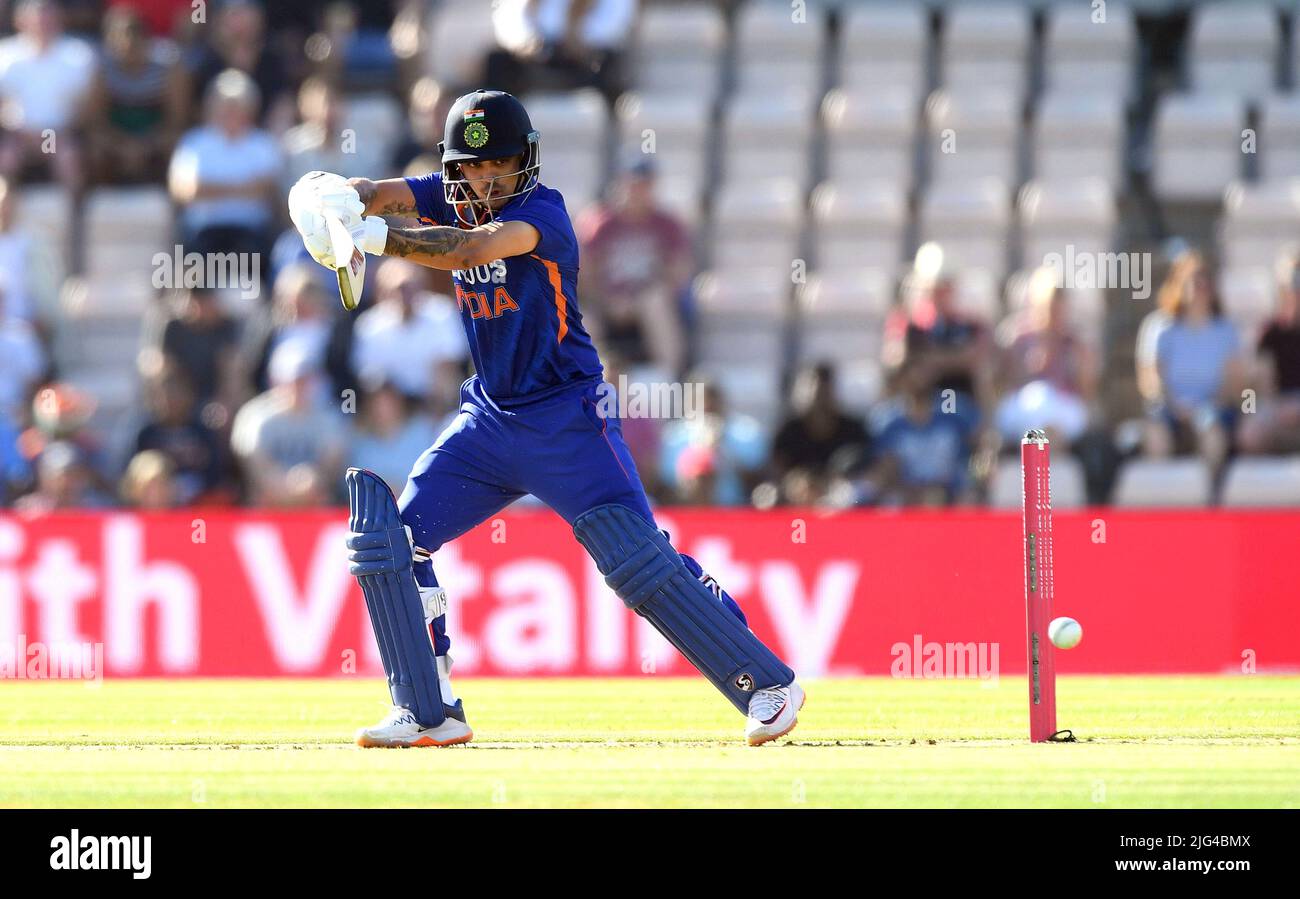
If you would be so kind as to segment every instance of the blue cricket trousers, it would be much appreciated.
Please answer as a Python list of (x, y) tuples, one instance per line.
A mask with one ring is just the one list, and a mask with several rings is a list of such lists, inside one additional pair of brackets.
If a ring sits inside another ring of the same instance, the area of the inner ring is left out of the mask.
[[(477, 377), (471, 377), (461, 387), (462, 404), (456, 418), (416, 461), (398, 503), (403, 522), (411, 528), (415, 545), (430, 553), (489, 518), (525, 494), (532, 494), (570, 523), (594, 506), (611, 503), (624, 505), (653, 523), (654, 519), (614, 408), (599, 380), (578, 382), (536, 402), (503, 410), (485, 394)], [(435, 653), (444, 656), (450, 645), (443, 615), (432, 622)], [(422, 586), (438, 586), (430, 560), (422, 559), (415, 564), (415, 577)], [(745, 616), (731, 598), (718, 590), (719, 598), (744, 622)], [(694, 575), (702, 576), (697, 562), (684, 556)]]

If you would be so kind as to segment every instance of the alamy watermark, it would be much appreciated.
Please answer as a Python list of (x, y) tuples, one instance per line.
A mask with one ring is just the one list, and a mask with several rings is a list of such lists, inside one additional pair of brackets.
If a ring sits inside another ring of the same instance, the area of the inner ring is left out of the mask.
[(49, 643), (40, 642), (28, 643), (25, 634), (18, 634), (14, 643), (0, 642), (0, 679), (52, 680), (56, 679), (81, 680), (100, 683), (103, 676), (103, 644), (65, 641)]
[(1067, 244), (1063, 253), (1050, 252), (1043, 257), (1043, 266), (1055, 273), (1055, 287), (1062, 289), (1093, 288), (1107, 289), (1112, 288), (1130, 290), (1134, 299), (1146, 299), (1151, 295), (1153, 259), (1151, 253), (1131, 253), (1079, 251), (1073, 244)]
[(617, 386), (607, 381), (603, 382), (596, 389), (600, 397), (596, 404), (596, 411), (601, 418), (635, 419), (639, 418), (692, 420), (702, 415), (704, 410), (706, 386), (703, 382), (676, 382), (630, 381), (626, 375), (619, 375)]
[(891, 648), (892, 663), (890, 669), (891, 677), (906, 679), (977, 679), (996, 685), (999, 677), (999, 643), (976, 642), (956, 643), (925, 642), (921, 634), (914, 634), (911, 643), (897, 642)]
[(156, 289), (239, 289), (241, 299), (253, 299), (261, 294), (261, 273), (260, 254), (235, 252), (219, 253), (185, 252), (180, 244), (176, 244), (171, 252), (158, 252), (152, 257), (153, 271), (151, 282)]

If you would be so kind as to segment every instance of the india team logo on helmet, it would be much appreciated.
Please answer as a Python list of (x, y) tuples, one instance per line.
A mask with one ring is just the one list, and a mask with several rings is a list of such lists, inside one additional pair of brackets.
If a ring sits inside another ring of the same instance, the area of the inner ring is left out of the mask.
[(486, 146), (490, 138), (490, 133), (483, 120), (485, 116), (483, 108), (465, 110), (463, 117), (465, 124), (463, 135), (466, 144), (471, 148), (480, 149)]
[(519, 157), (520, 165), (516, 171), (491, 178), (486, 198), (493, 200), (526, 198), (539, 183), (540, 161), (540, 137), (522, 104), (510, 94), (494, 90), (478, 90), (458, 98), (448, 113), (444, 138), (439, 147), (442, 154), (444, 195), (461, 222), (473, 226), (492, 221), (496, 215), (491, 205), (471, 187), (461, 170), (461, 163)]

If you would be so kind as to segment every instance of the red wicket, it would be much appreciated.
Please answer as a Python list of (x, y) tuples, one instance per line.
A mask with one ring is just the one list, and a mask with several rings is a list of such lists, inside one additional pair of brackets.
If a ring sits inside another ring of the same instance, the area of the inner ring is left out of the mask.
[(1034, 429), (1027, 432), (1022, 441), (1021, 455), (1022, 467), (1026, 620), (1027, 632), (1030, 727), (1030, 739), (1034, 742), (1050, 741), (1056, 733), (1055, 672), (1054, 648), (1048, 637), (1047, 628), (1053, 616), (1054, 584), (1053, 580), (1050, 481), (1050, 446), (1044, 430)]

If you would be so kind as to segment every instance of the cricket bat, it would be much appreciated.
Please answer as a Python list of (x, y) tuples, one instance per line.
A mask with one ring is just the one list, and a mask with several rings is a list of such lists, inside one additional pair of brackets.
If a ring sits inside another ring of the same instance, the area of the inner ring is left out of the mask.
[(327, 213), (326, 219), (336, 265), (336, 272), (341, 302), (348, 311), (354, 311), (359, 303), (364, 283), (365, 267), (365, 254), (353, 242), (350, 234), (338, 217)]

